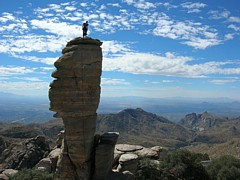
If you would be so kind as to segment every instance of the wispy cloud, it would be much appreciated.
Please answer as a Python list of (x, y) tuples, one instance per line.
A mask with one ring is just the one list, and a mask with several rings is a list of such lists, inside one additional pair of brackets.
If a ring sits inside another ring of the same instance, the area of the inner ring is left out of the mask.
[(57, 57), (53, 58), (49, 57), (41, 58), (34, 56), (19, 55), (13, 54), (12, 56), (16, 58), (27, 60), (35, 62), (39, 62), (50, 65), (53, 65), (56, 60), (58, 59)]
[(212, 19), (226, 19), (230, 16), (230, 12), (226, 10), (220, 11), (215, 10), (211, 10), (207, 13), (211, 15), (210, 16), (209, 18)]
[(207, 6), (206, 4), (197, 2), (198, 3), (186, 2), (184, 3), (182, 3), (181, 6), (189, 11), (187, 12), (190, 13), (197, 13), (201, 12), (201, 8), (203, 8)]
[(34, 96), (40, 95), (47, 94), (47, 89), (49, 88), (49, 84), (48, 82), (44, 82), (26, 81), (10, 82), (8, 81), (0, 81), (0, 86), (1, 92), (6, 92), (16, 94), (21, 94), (19, 95), (26, 94), (29, 96), (31, 95)]
[(164, 17), (158, 19), (157, 23), (157, 27), (153, 30), (154, 35), (158, 36), (167, 37), (173, 39), (180, 40), (182, 44), (185, 44), (193, 47), (197, 49), (205, 49), (209, 47), (217, 45), (222, 43), (222, 41), (218, 36), (217, 30), (210, 27), (201, 23), (197, 23), (189, 21), (182, 22), (176, 21), (165, 15)]
[(114, 79), (106, 78), (102, 78), (101, 81), (101, 85), (128, 85), (131, 84), (124, 79)]
[(8, 66), (9, 67), (1, 66), (0, 67), (0, 76), (6, 76), (20, 74), (25, 74), (34, 72), (34, 70), (33, 69), (29, 69), (25, 67), (22, 67), (18, 66), (14, 67)]
[(138, 9), (140, 10), (144, 10), (152, 8), (156, 8), (156, 5), (154, 3), (143, 0), (124, 0), (122, 1), (128, 4), (128, 5), (132, 5)]
[[(231, 61), (226, 61), (222, 62), (212, 61), (202, 63), (191, 57), (185, 56), (181, 56), (171, 52), (168, 52), (162, 55), (158, 55), (149, 53), (143, 53), (132, 51), (126, 47), (127, 51), (126, 52), (122, 51), (111, 55), (105, 54), (103, 65), (103, 71), (116, 71), (134, 74), (148, 74), (153, 75), (174, 76), (178, 77), (201, 78), (206, 77), (212, 74), (223, 74), (227, 75), (234, 74), (240, 74), (239, 60)], [(110, 43), (112, 48), (115, 49), (114, 46), (118, 47), (118, 46), (124, 49), (123, 45), (120, 45), (115, 42)], [(226, 66), (231, 65), (231, 68)], [(195, 64), (191, 62), (196, 62)]]
[(224, 85), (224, 84), (237, 82), (240, 80), (232, 79), (220, 79), (216, 80), (209, 80), (208, 82), (213, 84), (220, 85)]
[(40, 82), (44, 81), (42, 80), (37, 77), (14, 77), (14, 79), (22, 80), (26, 81), (35, 82)]

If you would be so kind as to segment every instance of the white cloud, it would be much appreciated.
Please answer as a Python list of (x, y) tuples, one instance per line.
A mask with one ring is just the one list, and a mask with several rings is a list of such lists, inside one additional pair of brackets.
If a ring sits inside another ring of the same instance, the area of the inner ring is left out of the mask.
[(116, 41), (104, 41), (102, 47), (103, 53), (105, 56), (109, 54), (116, 54), (117, 56), (117, 53), (126, 52), (130, 51), (129, 47), (128, 49), (128, 44), (125, 44), (119, 43)]
[(121, 7), (119, 3), (107, 3), (108, 6), (119, 7)]
[(12, 21), (15, 20), (15, 16), (14, 18), (13, 14), (7, 12), (3, 12), (1, 17), (0, 18), (0, 22), (5, 23), (8, 21)]
[(145, 80), (144, 83), (147, 84), (160, 84), (160, 82), (159, 81), (155, 81)]
[(68, 6), (64, 8), (69, 11), (73, 11), (77, 9), (76, 7), (72, 6)]
[(230, 40), (234, 38), (234, 34), (229, 34), (231, 33), (225, 35), (225, 40)]
[(240, 27), (237, 26), (233, 24), (231, 24), (227, 27), (236, 31), (240, 31)]
[(229, 19), (229, 23), (230, 22), (240, 23), (240, 17), (236, 17), (232, 16), (230, 17), (229, 17), (228, 21)]
[(138, 9), (140, 10), (144, 10), (154, 8), (156, 8), (156, 5), (154, 3), (145, 1), (146, 0), (137, 0), (139, 1), (135, 0), (124, 0), (122, 1), (128, 4), (128, 5), (132, 5)]
[(218, 85), (223, 85), (227, 83), (231, 83), (236, 82), (239, 80), (232, 79), (230, 80), (223, 79), (219, 80), (210, 80), (207, 82)]
[(52, 67), (40, 67), (40, 69), (42, 69), (44, 71), (52, 71), (56, 68)]
[(173, 20), (168, 17), (159, 18), (157, 22), (157, 27), (153, 30), (153, 34), (157, 36), (167, 37), (172, 39), (183, 40), (182, 43), (193, 47), (197, 49), (205, 49), (209, 47), (217, 45), (223, 43), (221, 42), (223, 41), (218, 38), (218, 34), (216, 30), (209, 27), (210, 26), (203, 25), (200, 23), (196, 23), (188, 21), (184, 22), (178, 22)]
[(24, 95), (33, 96), (42, 95), (46, 95), (48, 91), (49, 87), (49, 83), (47, 82), (37, 82), (27, 81), (29, 82), (23, 81), (14, 82), (4, 81), (0, 81), (0, 88), (2, 92), (6, 92), (15, 94)]
[(181, 4), (182, 7), (187, 9), (188, 11), (188, 13), (197, 13), (201, 12), (201, 8), (203, 8), (207, 6), (206, 4), (202, 3), (197, 3), (188, 2)]
[(205, 38), (207, 39), (197, 38), (199, 37), (194, 37), (194, 38), (187, 40), (189, 41), (182, 42), (182, 44), (185, 44), (193, 47), (197, 49), (207, 49), (205, 48), (221, 44), (223, 42), (220, 40), (212, 38), (214, 39), (209, 38), (211, 39), (209, 39)]
[[(126, 51), (124, 51), (124, 46), (120, 44), (119, 46), (116, 42), (112, 42), (106, 47), (113, 47), (112, 54), (107, 53), (112, 50), (108, 49), (105, 49), (106, 53), (104, 54), (103, 69), (105, 71), (116, 71), (134, 74), (146, 74), (153, 75), (174, 76), (178, 77), (199, 78), (203, 78), (209, 75), (214, 74), (223, 74), (227, 75), (234, 74), (240, 74), (240, 70), (239, 66), (240, 62), (236, 60), (234, 61), (217, 62), (213, 61), (202, 63), (197, 62), (196, 64), (190, 63), (188, 62), (197, 61), (191, 57), (185, 56), (180, 56), (170, 52), (168, 52), (163, 55), (158, 55), (147, 53), (143, 53), (131, 51), (131, 50), (125, 47)], [(116, 51), (118, 50), (118, 46), (123, 49), (120, 51)], [(229, 65), (232, 65), (231, 69)]]
[(101, 81), (101, 85), (128, 85), (131, 84), (124, 79), (114, 79), (106, 78), (102, 78)]
[(64, 36), (69, 38), (70, 39), (74, 37), (78, 37), (80, 35), (81, 31), (81, 27), (78, 25), (72, 25), (65, 22), (56, 22), (55, 20), (51, 19), (37, 20), (39, 19), (34, 19), (30, 21), (30, 22), (33, 28), (43, 29), (44, 30), (49, 33), (52, 33), (58, 36)]
[(36, 77), (23, 77), (19, 78), (21, 77), (16, 78), (15, 76), (15, 79), (27, 81), (38, 82), (42, 82), (42, 80)]
[(230, 16), (230, 12), (226, 10), (225, 10), (221, 12), (212, 10), (207, 13), (210, 14), (210, 19), (220, 19), (224, 18), (225, 19), (229, 17)]
[(0, 76), (6, 76), (11, 75), (22, 74), (31, 73), (35, 71), (33, 69), (29, 69), (25, 67), (22, 67), (18, 66), (14, 67), (8, 66), (9, 67), (0, 66)]
[(163, 83), (171, 83), (175, 81), (172, 80), (162, 80)]
[(49, 57), (44, 58), (40, 58), (35, 56), (31, 56), (19, 55), (13, 55), (13, 57), (22, 59), (31, 61), (35, 62), (39, 62), (50, 65), (53, 65), (56, 60), (58, 59), (57, 57), (53, 58)]

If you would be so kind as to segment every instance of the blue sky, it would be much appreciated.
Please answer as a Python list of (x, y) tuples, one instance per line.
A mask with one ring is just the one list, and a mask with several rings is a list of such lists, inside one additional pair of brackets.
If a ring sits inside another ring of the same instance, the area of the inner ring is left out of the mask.
[(178, 0), (167, 1), (147, 0), (122, 0), (118, 1), (98, 0), (93, 1), (37, 0), (28, 1), (24, 0), (0, 0), (0, 92), (5, 92), (30, 96), (47, 96), (49, 84), (52, 80), (51, 74), (54, 69), (53, 63), (61, 56), (61, 51), (69, 40), (82, 35), (81, 25), (84, 21), (89, 20), (89, 37), (100, 39), (103, 43), (102, 47), (103, 53), (103, 69), (101, 85), (102, 89), (101, 96), (138, 96), (156, 98), (175, 97), (214, 98), (225, 97), (240, 101), (240, 42), (240, 0), (223, 0), (219, 1), (205, 0), (194, 1)]

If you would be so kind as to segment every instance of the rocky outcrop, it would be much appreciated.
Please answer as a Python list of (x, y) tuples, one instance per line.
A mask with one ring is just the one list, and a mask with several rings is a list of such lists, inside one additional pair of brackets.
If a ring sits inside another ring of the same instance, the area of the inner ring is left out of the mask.
[(209, 112), (205, 112), (201, 114), (198, 114), (194, 113), (188, 114), (182, 119), (181, 119), (179, 123), (184, 126), (193, 129), (191, 130), (199, 131), (203, 131), (211, 128), (222, 123), (229, 121), (228, 118), (214, 115), (212, 114), (207, 113)]
[(40, 160), (48, 155), (49, 151), (49, 144), (45, 141), (45, 137), (41, 136), (37, 136), (36, 138), (29, 139), (22, 143), (14, 143), (9, 146), (3, 151), (1, 156), (0, 163), (2, 163), (5, 169), (9, 168), (12, 169), (16, 169), (31, 168), (35, 166), (39, 161)]
[(100, 78), (102, 70), (102, 51), (100, 46), (103, 43), (98, 40), (89, 38), (77, 38), (67, 43), (66, 47), (62, 51), (63, 55), (54, 63), (56, 71), (52, 73), (52, 77), (57, 78), (50, 85), (49, 95), (50, 103), (50, 109), (58, 113), (62, 117), (65, 129), (62, 152), (58, 162), (55, 179), (88, 179), (91, 177), (93, 164), (93, 153), (94, 137), (96, 126), (96, 116), (97, 118), (96, 110), (97, 110), (100, 98)]
[(99, 137), (99, 140), (98, 140), (95, 152), (95, 177), (93, 177), (97, 180), (105, 179), (110, 173), (112, 171), (112, 167), (114, 163), (114, 153), (115, 145), (117, 142), (117, 138), (118, 140), (119, 133), (112, 132), (108, 132)]

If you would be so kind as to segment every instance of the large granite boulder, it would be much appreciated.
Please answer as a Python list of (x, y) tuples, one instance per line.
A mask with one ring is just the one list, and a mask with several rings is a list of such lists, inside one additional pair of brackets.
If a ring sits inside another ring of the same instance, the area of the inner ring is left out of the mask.
[(119, 164), (117, 168), (118, 171), (121, 172), (128, 170), (129, 171), (134, 174), (136, 173), (138, 162), (138, 156), (136, 154), (128, 153), (129, 154), (125, 154), (121, 155), (120, 159), (119, 160)]

